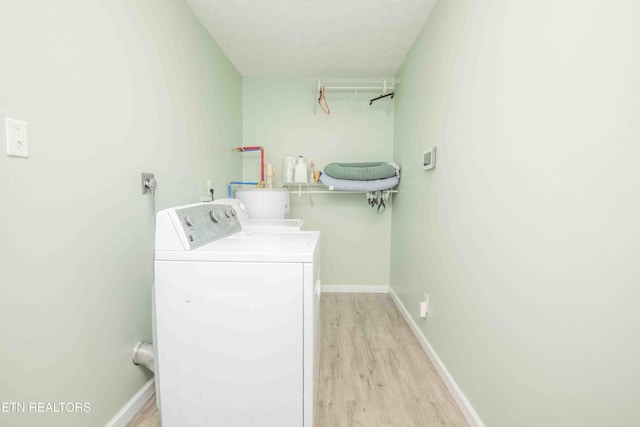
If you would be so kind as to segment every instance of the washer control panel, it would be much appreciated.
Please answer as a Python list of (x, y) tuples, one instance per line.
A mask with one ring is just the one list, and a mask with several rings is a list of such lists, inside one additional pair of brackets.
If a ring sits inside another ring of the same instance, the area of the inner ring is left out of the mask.
[(175, 214), (189, 246), (189, 249), (193, 249), (223, 238), (241, 231), (241, 227), (236, 212), (232, 206), (221, 204), (200, 204), (186, 207), (175, 210)]

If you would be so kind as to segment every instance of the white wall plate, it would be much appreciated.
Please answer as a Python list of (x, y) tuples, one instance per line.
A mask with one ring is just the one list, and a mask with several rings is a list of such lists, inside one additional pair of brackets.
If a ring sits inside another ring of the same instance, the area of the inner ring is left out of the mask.
[(435, 168), (436, 160), (436, 147), (432, 147), (432, 148), (423, 152), (423, 170), (429, 170)]

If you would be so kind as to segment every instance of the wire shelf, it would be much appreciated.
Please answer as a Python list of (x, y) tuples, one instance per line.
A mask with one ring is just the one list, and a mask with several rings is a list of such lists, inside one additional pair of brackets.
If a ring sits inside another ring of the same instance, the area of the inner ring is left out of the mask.
[(357, 91), (370, 92), (368, 91), (385, 93), (394, 91), (396, 83), (397, 84), (401, 82), (393, 78), (359, 79), (321, 79), (311, 80), (312, 92), (317, 95), (320, 91), (321, 86), (328, 92), (331, 91)]

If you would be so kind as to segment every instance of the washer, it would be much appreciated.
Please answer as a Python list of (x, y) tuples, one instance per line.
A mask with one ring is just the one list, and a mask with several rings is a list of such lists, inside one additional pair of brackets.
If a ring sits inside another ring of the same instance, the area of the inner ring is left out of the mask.
[(318, 322), (320, 289), (319, 232), (305, 231), (294, 233), (242, 232), (237, 215), (230, 205), (205, 203), (168, 209), (158, 212), (157, 219), (155, 262), (155, 308), (156, 352), (161, 403), (160, 411), (164, 427), (195, 426), (296, 426), (313, 427), (315, 395), (318, 371)]
[(251, 219), (245, 206), (239, 199), (231, 198), (217, 199), (212, 203), (217, 204), (222, 204), (231, 206), (236, 213), (241, 225), (242, 229), (246, 231), (265, 231), (292, 232), (301, 231), (303, 225), (305, 220), (303, 219)]

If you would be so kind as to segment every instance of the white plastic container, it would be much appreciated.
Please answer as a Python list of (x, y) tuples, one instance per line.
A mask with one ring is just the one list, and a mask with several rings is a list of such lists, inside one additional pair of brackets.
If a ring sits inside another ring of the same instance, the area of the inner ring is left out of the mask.
[(315, 166), (313, 160), (311, 160), (309, 164), (309, 182), (311, 183), (315, 182), (314, 178), (315, 174)]
[(294, 179), (295, 162), (295, 158), (290, 156), (284, 157), (283, 178), (283, 184), (293, 183)]
[(294, 183), (308, 183), (308, 172), (307, 165), (303, 157), (304, 156), (299, 156), (297, 163), (295, 167), (295, 172)]
[(289, 218), (290, 212), (290, 190), (280, 189), (252, 188), (235, 189), (235, 197), (241, 201), (245, 205), (248, 216), (253, 219), (284, 219)]
[(274, 179), (275, 171), (272, 164), (268, 164), (265, 166), (266, 174), (266, 187), (269, 188), (274, 188)]

